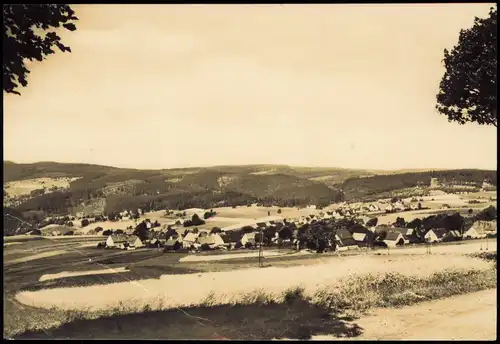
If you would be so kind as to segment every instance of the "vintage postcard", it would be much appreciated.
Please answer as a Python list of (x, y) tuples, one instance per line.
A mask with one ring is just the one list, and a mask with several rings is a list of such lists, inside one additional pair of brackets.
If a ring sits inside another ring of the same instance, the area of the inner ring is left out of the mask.
[(3, 63), (4, 339), (319, 340), (496, 340), (497, 319), (497, 8), (495, 3), (411, 4), (151, 4), (3, 5)]

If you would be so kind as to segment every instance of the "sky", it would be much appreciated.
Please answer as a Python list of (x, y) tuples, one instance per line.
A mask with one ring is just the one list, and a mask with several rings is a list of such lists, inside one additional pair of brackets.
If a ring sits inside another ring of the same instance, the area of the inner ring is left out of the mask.
[(475, 16), (486, 17), (491, 4), (435, 4), (227, 5), (75, 5), (77, 31), (61, 31), (62, 41), (72, 49), (72, 53), (55, 53), (42, 62), (29, 62), (28, 86), (20, 90), (21, 96), (4, 94), (4, 159), (20, 163), (44, 161), (89, 163), (121, 167), (153, 169), (221, 165), (266, 164), (378, 169), (446, 168), (473, 168), (496, 169), (496, 127), (472, 124), (462, 125), (450, 122), (435, 110), (437, 89), (444, 72), (443, 51), (457, 44), (460, 30), (471, 27)]

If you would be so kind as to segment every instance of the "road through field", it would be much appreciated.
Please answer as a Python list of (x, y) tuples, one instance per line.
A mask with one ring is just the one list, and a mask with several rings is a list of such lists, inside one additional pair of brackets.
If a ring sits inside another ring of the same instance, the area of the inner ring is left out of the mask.
[(399, 309), (382, 309), (375, 311), (373, 315), (359, 319), (356, 323), (364, 329), (364, 333), (359, 337), (352, 339), (387, 340), (490, 340), (496, 340), (496, 323), (497, 319), (496, 302), (496, 288), (483, 291), (420, 304)]

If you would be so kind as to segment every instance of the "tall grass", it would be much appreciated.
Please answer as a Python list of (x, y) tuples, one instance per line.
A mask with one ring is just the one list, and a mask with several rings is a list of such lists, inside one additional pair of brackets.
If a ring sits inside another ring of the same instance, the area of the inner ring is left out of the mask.
[(494, 262), (496, 268), (497, 260), (497, 252), (480, 252), (482, 253), (478, 253), (470, 254), (469, 257), (474, 258), (482, 259), (483, 260), (490, 261)]
[(315, 293), (311, 301), (333, 312), (345, 313), (352, 316), (358, 316), (375, 307), (398, 307), (411, 305), (422, 301), (431, 300), (488, 289), (496, 287), (496, 268), (485, 270), (475, 270), (453, 269), (435, 273), (425, 278), (407, 276), (397, 273), (390, 273), (380, 276), (354, 276), (343, 281), (341, 288), (337, 289), (326, 287), (319, 290)]

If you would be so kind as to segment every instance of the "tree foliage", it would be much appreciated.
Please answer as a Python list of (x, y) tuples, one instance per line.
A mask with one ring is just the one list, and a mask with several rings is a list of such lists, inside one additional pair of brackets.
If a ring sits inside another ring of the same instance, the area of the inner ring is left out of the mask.
[(197, 214), (193, 214), (192, 219), (190, 220), (186, 220), (183, 225), (185, 226), (183, 227), (197, 226), (205, 224), (205, 221), (201, 219), (200, 218)]
[(473, 122), (484, 125), (497, 125), (497, 8), (491, 8), (488, 18), (483, 19), (475, 17), (473, 28), (460, 31), (458, 43), (451, 51), (444, 49), (444, 62), (446, 70), (440, 84), (436, 108), (442, 114), (447, 116), (449, 120), (464, 124), (468, 122)]
[(221, 233), (223, 232), (221, 228), (217, 227), (213, 227), (211, 231), (209, 232), (212, 234)]
[(77, 30), (73, 22), (78, 20), (70, 6), (65, 4), (11, 4), (3, 6), (3, 88), (4, 92), (20, 95), (18, 87), (27, 85), (27, 75), (30, 71), (25, 67), (25, 59), (41, 61), (55, 52), (52, 48), (56, 47), (63, 52), (71, 52), (70, 48), (61, 43), (61, 39), (55, 32), (49, 29), (62, 27), (71, 31)]
[(143, 221), (137, 225), (133, 233), (134, 235), (138, 236), (141, 240), (142, 241), (146, 240), (150, 238), (150, 232), (145, 221)]
[(474, 218), (475, 220), (484, 221), (492, 221), (496, 219), (497, 218), (497, 214), (496, 209), (494, 206), (490, 206), (482, 210), (478, 213), (476, 215)]
[(366, 222), (366, 226), (371, 227), (372, 227), (376, 226), (378, 222), (378, 218), (375, 217), (370, 219)]

